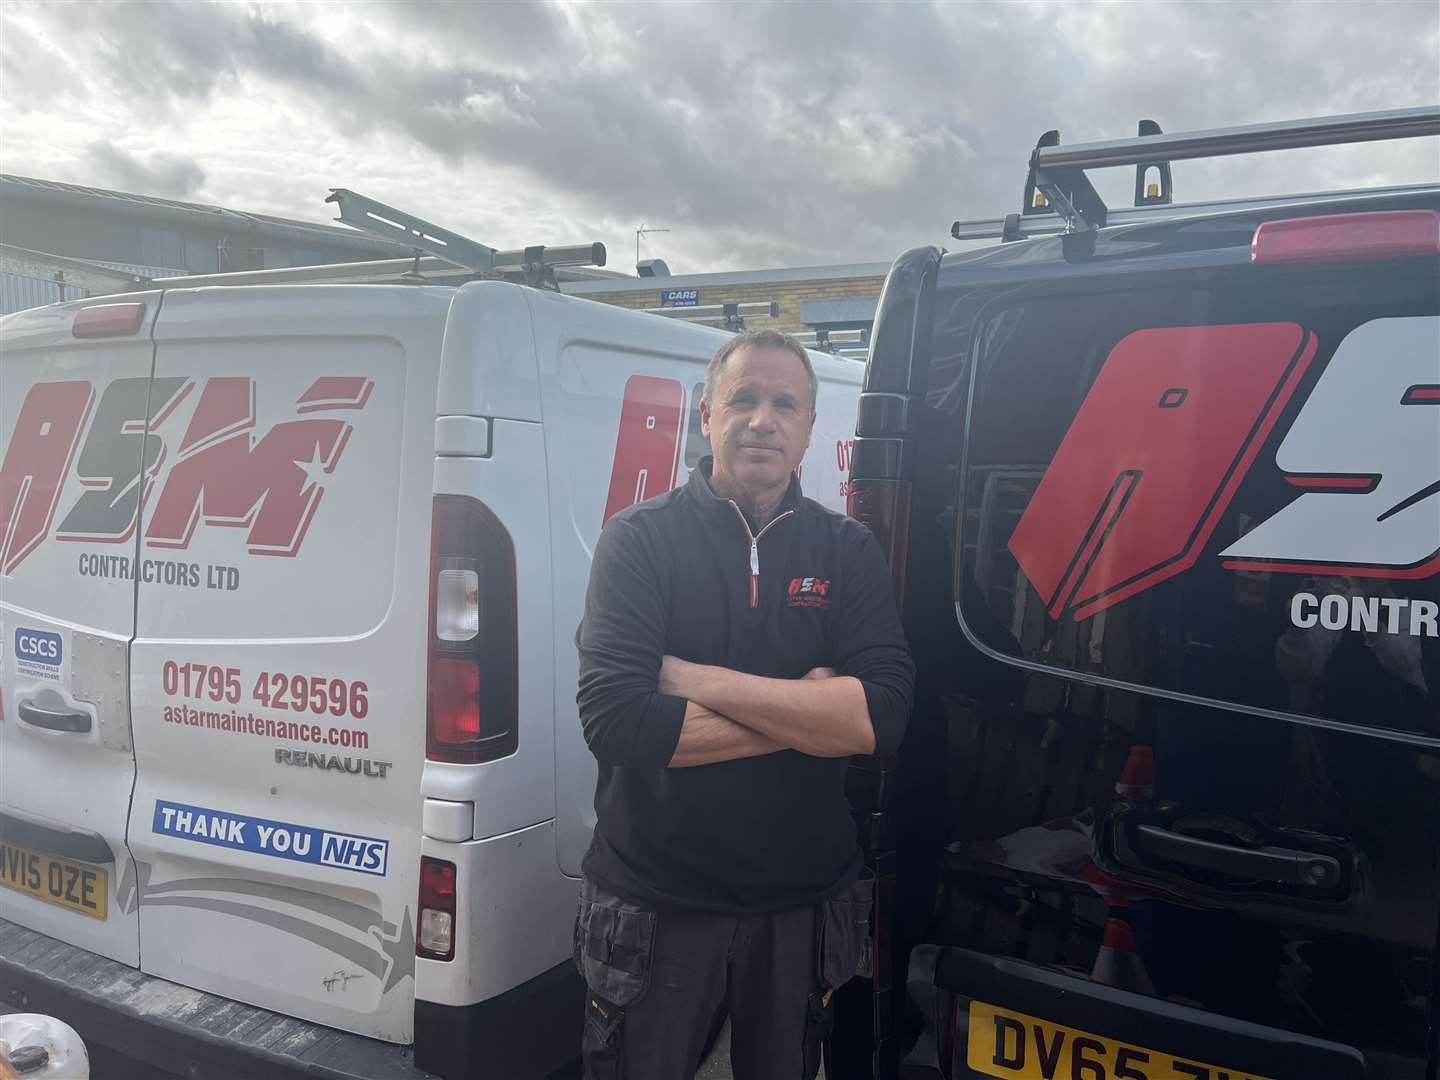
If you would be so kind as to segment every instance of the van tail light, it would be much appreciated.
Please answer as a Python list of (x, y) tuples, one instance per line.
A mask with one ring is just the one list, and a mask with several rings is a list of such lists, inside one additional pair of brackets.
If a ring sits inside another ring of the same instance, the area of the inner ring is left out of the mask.
[(434, 498), (430, 595), (427, 725), (427, 757), (431, 760), (460, 763), (485, 763), (514, 753), (518, 744), (518, 631), (514, 543), (497, 516), (479, 501), (465, 496), (438, 495)]
[(456, 867), (453, 863), (423, 856), (421, 860), (416, 947), (417, 956), (449, 962), (454, 957), (456, 934)]
[(1260, 224), (1252, 237), (1251, 260), (1253, 264), (1318, 263), (1368, 261), (1408, 257), (1440, 255), (1440, 211), (1419, 209), (1327, 215), (1270, 221)]
[(911, 485), (909, 481), (888, 479), (862, 479), (850, 480), (847, 498), (847, 513), (868, 527), (877, 540), (891, 568), (897, 606), (903, 608)]

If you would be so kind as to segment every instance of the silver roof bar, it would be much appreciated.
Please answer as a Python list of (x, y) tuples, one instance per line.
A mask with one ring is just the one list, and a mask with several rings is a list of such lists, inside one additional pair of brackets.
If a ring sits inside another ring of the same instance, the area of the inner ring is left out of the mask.
[(1173, 161), (1297, 148), (1440, 135), (1440, 105), (1417, 108), (1371, 112), (1187, 132), (1164, 133), (1117, 140), (1038, 148), (1033, 156), (1037, 168), (1098, 168), (1133, 165), (1163, 159)]
[[(1313, 193), (1224, 199), (1187, 203), (1158, 204), (1110, 209), (1107, 214), (1107, 226), (1118, 226), (1293, 205), (1298, 206), (1337, 201), (1411, 194), (1435, 193), (1435, 185), (1404, 185), (1391, 187), (1344, 190)], [(1057, 214), (1014, 216), (1020, 219), (1013, 229), (1015, 239), (1061, 235), (1067, 231), (1066, 222)], [(1006, 217), (953, 222), (950, 235), (959, 240), (995, 239), (1006, 236)]]
[[(1170, 204), (1167, 178), (1165, 195), (1157, 202), (1141, 201), (1141, 184), (1137, 175), (1137, 206), (1111, 211), (1095, 190), (1084, 170), (1132, 165), (1144, 168), (1157, 165), (1168, 171), (1170, 161), (1297, 148), (1440, 135), (1440, 105), (1167, 134), (1149, 121), (1142, 122), (1140, 137), (1061, 147), (1058, 132), (1047, 132), (1031, 154), (1026, 205), (1020, 213), (993, 220), (955, 222), (950, 233), (957, 239), (1001, 238), (1012, 241), (1029, 235), (1065, 235), (1067, 248), (1090, 249), (1095, 228), (1141, 220), (1157, 220), (1255, 206), (1276, 205), (1366, 193), (1359, 192), (1179, 205)], [(1032, 206), (1028, 204), (1030, 191), (1038, 193)]]
[(340, 221), (353, 227), (408, 246), (415, 251), (417, 261), (426, 253), (456, 266), (483, 274), (520, 271), (538, 275), (543, 269), (559, 266), (605, 266), (606, 248), (600, 243), (554, 247), (537, 246), (511, 251), (500, 251), (347, 189), (334, 187), (325, 201), (338, 204)]

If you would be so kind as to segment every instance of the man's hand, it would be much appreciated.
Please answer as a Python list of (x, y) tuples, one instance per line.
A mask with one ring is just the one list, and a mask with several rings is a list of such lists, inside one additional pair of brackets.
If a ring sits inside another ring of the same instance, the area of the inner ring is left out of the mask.
[(814, 667), (801, 678), (804, 680), (814, 680), (827, 679), (836, 677), (836, 673), (834, 669), (827, 667)]

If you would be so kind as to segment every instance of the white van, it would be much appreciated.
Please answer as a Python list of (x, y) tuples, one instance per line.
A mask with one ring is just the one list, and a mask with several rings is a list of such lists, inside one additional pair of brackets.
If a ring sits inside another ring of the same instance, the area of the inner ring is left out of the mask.
[[(594, 543), (609, 514), (682, 481), (706, 449), (697, 414), (704, 367), (723, 333), (497, 280), (460, 285), (302, 285), (176, 289), (55, 305), (0, 319), (0, 641), (0, 1001), (68, 1019), (88, 1040), (193, 1076), (544, 1076), (577, 1054), (581, 987), (570, 960), (574, 898), (593, 819), (594, 766), (576, 718), (574, 642)], [(807, 494), (841, 510), (862, 367), (819, 354), (820, 416), (801, 474)]]

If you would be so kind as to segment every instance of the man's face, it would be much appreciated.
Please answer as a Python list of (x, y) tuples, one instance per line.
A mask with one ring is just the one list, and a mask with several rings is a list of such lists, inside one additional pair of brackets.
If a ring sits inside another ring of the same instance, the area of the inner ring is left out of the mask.
[(807, 375), (799, 359), (787, 349), (746, 346), (733, 353), (724, 364), (715, 391), (715, 401), (701, 403), (702, 432), (709, 438), (714, 458), (714, 475), (723, 482), (732, 482), (750, 493), (761, 494), (788, 483), (789, 476), (800, 462), (808, 446), (815, 418)]

